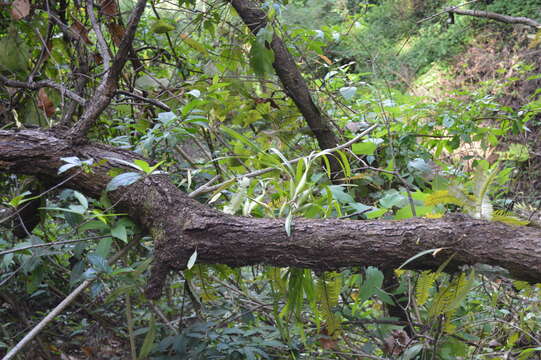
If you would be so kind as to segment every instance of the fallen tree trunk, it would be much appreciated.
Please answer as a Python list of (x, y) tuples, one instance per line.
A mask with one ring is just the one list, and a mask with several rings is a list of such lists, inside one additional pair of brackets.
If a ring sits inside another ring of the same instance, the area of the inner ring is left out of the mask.
[[(175, 187), (166, 175), (149, 175), (131, 185), (109, 193), (109, 198), (150, 233), (155, 242), (155, 257), (147, 294), (150, 298), (159, 298), (167, 273), (172, 269), (183, 269), (192, 253), (197, 250), (197, 262), (238, 266), (260, 264), (309, 268), (317, 270), (328, 270), (352, 266), (376, 266), (383, 270), (394, 269), (408, 259), (428, 249), (443, 248), (437, 257), (423, 256), (408, 265), (412, 268), (434, 268), (455, 253), (449, 267), (455, 268), (461, 265), (483, 263), (504, 267), (517, 279), (536, 282), (541, 282), (541, 230), (527, 227), (511, 227), (503, 224), (478, 220), (462, 215), (449, 216), (441, 219), (415, 218), (403, 221), (375, 220), (368, 221), (344, 220), (294, 219), (291, 236), (287, 236), (284, 227), (284, 219), (262, 219), (227, 215), (197, 202)], [(127, 167), (114, 160), (132, 161), (140, 156), (134, 153), (100, 144), (86, 144), (74, 145), (52, 133), (25, 130), (21, 131), (0, 131), (0, 170), (13, 173), (32, 174), (47, 182), (61, 182), (67, 175), (58, 175), (58, 169), (62, 164), (61, 157), (76, 156), (83, 160), (92, 158), (96, 164), (105, 159), (106, 163), (93, 167), (92, 173), (81, 172), (65, 184), (90, 196), (99, 197), (110, 180), (108, 172), (111, 168)]]

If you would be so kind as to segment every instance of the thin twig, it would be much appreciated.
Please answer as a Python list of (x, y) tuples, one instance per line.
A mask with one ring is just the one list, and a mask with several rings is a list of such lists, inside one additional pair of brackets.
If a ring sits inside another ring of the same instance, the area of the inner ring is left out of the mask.
[(136, 360), (137, 358), (135, 343), (135, 338), (133, 326), (133, 318), (132, 313), (131, 298), (129, 292), (126, 295), (126, 315), (127, 319), (128, 331), (130, 345), (130, 349), (132, 360)]
[(88, 104), (85, 108), (79, 120), (69, 131), (66, 136), (75, 142), (83, 141), (85, 135), (96, 121), (100, 115), (110, 103), (117, 89), (120, 76), (123, 68), (128, 58), (137, 27), (145, 8), (147, 0), (138, 0), (131, 14), (125, 34), (122, 39), (110, 68), (96, 89)]
[(200, 194), (204, 193), (205, 188), (206, 189), (212, 184), (220, 178), (220, 176), (218, 175), (216, 175), (206, 183), (197, 189), (192, 192), (189, 196), (193, 198), (194, 197), (198, 196)]
[(158, 100), (154, 99), (147, 98), (143, 96), (137, 94), (122, 90), (119, 90), (115, 93), (118, 94), (129, 96), (142, 101), (149, 103), (158, 107), (166, 111), (171, 111), (171, 109), (169, 106)]
[(99, 24), (96, 19), (94, 11), (93, 0), (87, 0), (87, 9), (88, 15), (97, 39), (97, 47), (101, 57), (102, 57), (102, 61), (104, 69), (106, 72), (109, 70), (111, 62), (110, 50), (105, 40)]
[[(155, 302), (151, 300), (148, 300), (148, 304), (150, 305), (151, 310), (155, 312), (156, 314), (163, 322), (174, 334), (178, 335), (178, 329), (175, 328), (171, 323), (171, 322), (165, 315), (161, 310), (160, 308), (156, 306)], [(140, 288), (139, 289), (140, 293), (144, 293), (144, 289)]]
[(480, 0), (471, 0), (473, 1), (468, 1), (464, 3), (451, 7), (429, 16), (418, 21), (417, 22), (416, 24), (420, 24), (431, 19), (436, 17), (442, 14), (448, 13), (451, 9), (456, 9), (469, 4), (476, 2)]
[(26, 82), (14, 80), (11, 80), (4, 76), (0, 74), (0, 84), (16, 88), (25, 88), (33, 90), (37, 90), (41, 88), (47, 87), (55, 89), (59, 91), (62, 95), (67, 97), (77, 102), (82, 105), (86, 104), (86, 100), (77, 94), (60, 84), (56, 83), (51, 80), (45, 80)]
[(1, 287), (5, 284), (12, 278), (23, 268), (24, 264), (20, 266), (15, 270), (6, 278), (1, 282), (0, 283), (0, 287)]

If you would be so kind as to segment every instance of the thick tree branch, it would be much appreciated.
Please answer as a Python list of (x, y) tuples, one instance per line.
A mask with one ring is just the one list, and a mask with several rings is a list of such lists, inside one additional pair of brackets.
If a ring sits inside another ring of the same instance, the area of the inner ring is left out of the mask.
[[(437, 257), (423, 256), (409, 265), (416, 268), (435, 268), (452, 254), (456, 254), (447, 269), (467, 264), (484, 263), (505, 267), (518, 279), (541, 282), (541, 230), (527, 227), (512, 227), (498, 223), (478, 220), (459, 215), (438, 219), (415, 218), (403, 221), (374, 220), (368, 221), (345, 220), (295, 219), (289, 238), (284, 229), (284, 219), (261, 219), (227, 215), (199, 203), (177, 189), (165, 175), (150, 175), (131, 185), (109, 193), (110, 199), (137, 221), (151, 234), (155, 242), (155, 259), (147, 294), (151, 298), (159, 297), (169, 269), (183, 269), (192, 253), (197, 250), (199, 263), (216, 263), (238, 266), (256, 264), (303, 267), (319, 270), (326, 270), (352, 266), (376, 266), (383, 270), (392, 270), (421, 251), (438, 248), (444, 249)], [(0, 171), (35, 175), (46, 181), (59, 181), (63, 178), (56, 171), (61, 164), (60, 157), (77, 156), (82, 159), (94, 158), (96, 164), (102, 159), (120, 159), (131, 162), (139, 156), (131, 152), (97, 144), (72, 145), (69, 141), (44, 132), (25, 130), (17, 132), (0, 130)], [(94, 169), (92, 174), (81, 173), (67, 184), (89, 196), (98, 197), (110, 179), (107, 172), (113, 167), (121, 167), (112, 160)]]
[(81, 142), (88, 131), (111, 101), (118, 87), (118, 81), (123, 67), (128, 59), (130, 51), (137, 27), (146, 5), (146, 0), (138, 0), (130, 16), (125, 34), (109, 69), (85, 108), (79, 120), (69, 132), (67, 137), (76, 142)]
[(461, 15), (465, 15), (470, 16), (487, 18), (501, 22), (512, 24), (522, 24), (533, 27), (537, 29), (541, 29), (541, 23), (529, 18), (523, 17), (516, 17), (504, 15), (492, 12), (477, 10), (464, 9), (454, 8), (449, 8), (445, 12)]
[[(320, 110), (314, 102), (307, 85), (298, 68), (294, 60), (281, 38), (274, 34), (270, 47), (273, 50), (275, 58), (273, 65), (277, 75), (280, 79), (286, 92), (292, 99), (303, 116), (318, 142), (319, 146), (322, 150), (334, 147), (338, 145), (338, 141), (330, 126), (329, 122), (323, 116)], [(267, 19), (266, 14), (256, 3), (249, 0), (229, 0), (230, 2), (244, 22), (254, 34), (267, 25)], [(331, 157), (331, 169), (337, 176), (341, 169), (337, 160)]]

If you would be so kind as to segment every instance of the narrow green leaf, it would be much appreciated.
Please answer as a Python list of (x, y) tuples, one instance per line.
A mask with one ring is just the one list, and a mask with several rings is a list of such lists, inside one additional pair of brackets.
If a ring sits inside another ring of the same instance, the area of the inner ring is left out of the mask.
[(292, 236), (291, 235), (291, 229), (293, 217), (293, 213), (291, 211), (287, 216), (285, 222), (285, 230), (288, 237)]
[(88, 207), (88, 202), (85, 196), (79, 192), (78, 191), (74, 191), (73, 194), (75, 198), (79, 201), (84, 208), (86, 210)]
[(150, 323), (149, 325), (149, 329), (146, 335), (140, 350), (139, 354), (138, 359), (146, 359), (150, 353), (152, 349), (155, 340), (156, 334), (156, 328), (155, 319), (153, 315), (151, 315)]
[(291, 177), (292, 176), (296, 173), (295, 172), (292, 167), (288, 160), (278, 149), (274, 148), (270, 148), (269, 151), (275, 153), (282, 161), (283, 165), (285, 165), (290, 172)]

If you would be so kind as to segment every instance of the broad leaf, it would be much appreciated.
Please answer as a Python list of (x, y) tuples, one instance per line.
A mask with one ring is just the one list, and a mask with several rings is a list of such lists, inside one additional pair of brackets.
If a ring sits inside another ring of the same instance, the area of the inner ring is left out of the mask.
[(142, 174), (138, 173), (131, 172), (127, 172), (119, 175), (113, 178), (108, 184), (106, 188), (106, 192), (117, 190), (119, 187), (124, 186), (128, 186), (134, 183), (139, 180), (142, 176)]

